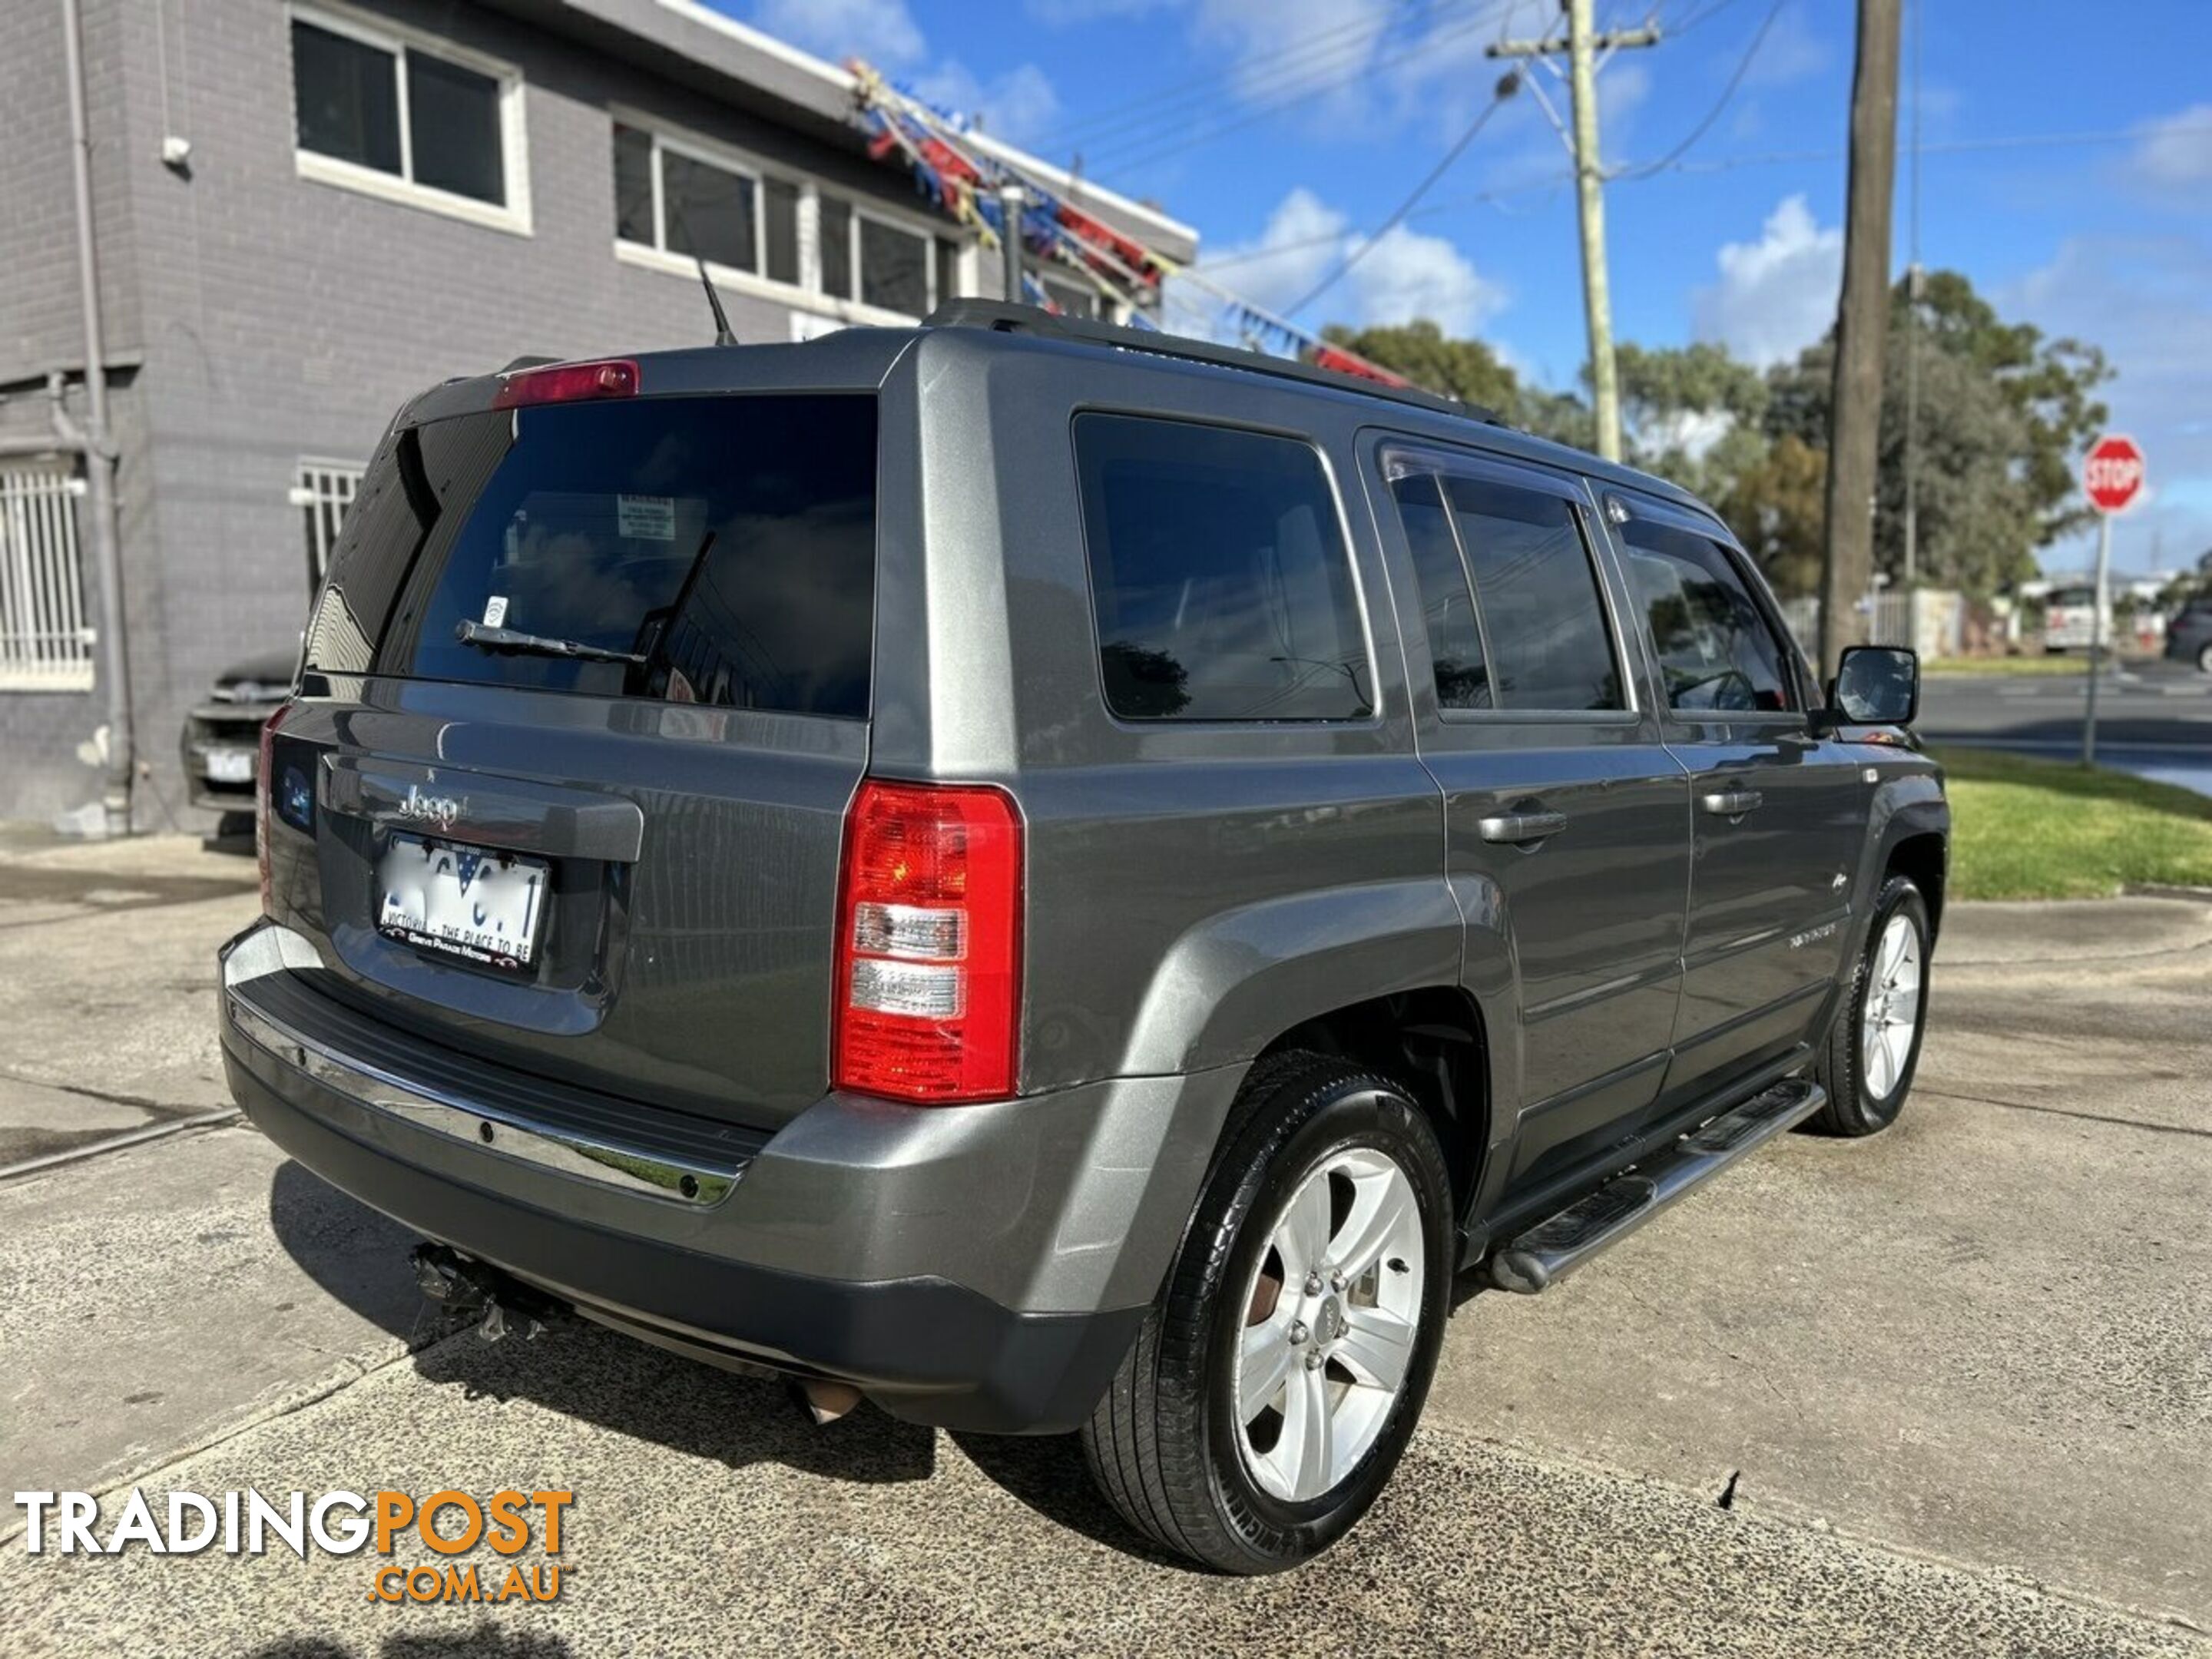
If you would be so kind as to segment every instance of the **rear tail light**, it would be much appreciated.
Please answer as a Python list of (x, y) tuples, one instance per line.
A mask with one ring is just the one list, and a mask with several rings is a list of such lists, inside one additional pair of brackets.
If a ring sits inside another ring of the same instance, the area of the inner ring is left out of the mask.
[(262, 726), (259, 736), (256, 783), (255, 836), (262, 910), (264, 916), (273, 913), (273, 890), (270, 851), (270, 821), (273, 810), (273, 741), (276, 732), (292, 707), (289, 702), (281, 704)]
[(495, 409), (607, 398), (636, 396), (641, 384), (638, 365), (632, 360), (599, 360), (588, 362), (563, 363), (522, 371), (504, 377), (493, 401)]
[(1012, 1094), (1018, 1074), (1023, 856), (1021, 823), (1011, 797), (994, 787), (929, 786), (864, 781), (848, 815), (838, 915), (833, 1080), (842, 1089), (922, 1103), (954, 1103)]

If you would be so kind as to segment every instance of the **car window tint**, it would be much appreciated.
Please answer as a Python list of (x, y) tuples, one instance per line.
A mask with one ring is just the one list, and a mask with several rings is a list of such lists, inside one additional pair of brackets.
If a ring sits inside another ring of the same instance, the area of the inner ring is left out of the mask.
[(1398, 478), (1391, 489), (1414, 565), (1438, 702), (1445, 708), (1486, 708), (1492, 706), (1488, 674), (1469, 581), (1437, 477), (1419, 472)]
[(1571, 504), (1561, 495), (1465, 477), (1449, 477), (1443, 482), (1480, 606), (1483, 636), (1489, 647), (1488, 678), (1495, 706), (1507, 710), (1561, 711), (1618, 710), (1626, 708), (1621, 679), (1588, 546)]
[[(378, 457), (333, 558), (333, 577), (310, 631), (309, 665), (342, 672), (362, 670), (366, 631), (389, 611), (374, 647), (374, 671), (389, 675), (860, 719), (869, 708), (874, 596), (876, 407), (868, 396), (782, 395), (592, 401), (456, 416), (406, 430)], [(469, 643), (465, 623), (587, 647), (591, 658)]]
[(1782, 712), (1790, 708), (1790, 681), (1782, 646), (1726, 551), (1706, 536), (1638, 519), (1626, 527), (1631, 579), (1655, 644), (1669, 708), (1698, 711)]
[(1073, 425), (1106, 701), (1115, 714), (1128, 720), (1313, 720), (1361, 718), (1371, 712), (1373, 684), (1352, 572), (1330, 484), (1316, 453), (1303, 441), (1163, 419), (1085, 414)]

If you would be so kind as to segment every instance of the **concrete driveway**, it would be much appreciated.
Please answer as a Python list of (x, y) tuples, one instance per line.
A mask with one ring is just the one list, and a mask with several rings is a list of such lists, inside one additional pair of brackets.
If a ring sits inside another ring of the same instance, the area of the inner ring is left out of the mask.
[[(0, 1652), (585, 1655), (612, 1650), (1156, 1652), (1163, 1648), (1593, 1653), (2201, 1654), (2192, 1626), (2212, 1626), (2212, 1255), (2202, 1224), (2212, 1171), (2212, 906), (2148, 901), (1957, 909), (1936, 957), (1935, 1022), (1913, 1109), (1894, 1132), (1863, 1145), (1790, 1136), (1548, 1295), (1473, 1295), (1456, 1315), (1425, 1425), (1389, 1494), (1343, 1548), (1291, 1578), (1227, 1583), (1152, 1557), (1091, 1496), (1070, 1444), (932, 1436), (865, 1410), (823, 1431), (807, 1427), (777, 1386), (726, 1376), (586, 1328), (492, 1346), (422, 1325), (397, 1228), (330, 1191), (243, 1126), (190, 1129), (0, 1181), (0, 1491), (566, 1487), (576, 1491), (559, 1601), (494, 1610), (372, 1605), (369, 1558), (33, 1558), (0, 1516)], [(52, 1100), (124, 1095), (175, 1123), (216, 1100), (209, 952), (253, 913), (250, 866), (173, 842), (0, 856), (0, 981), (19, 989), (0, 1052), (0, 1145), (84, 1152), (94, 1133)]]

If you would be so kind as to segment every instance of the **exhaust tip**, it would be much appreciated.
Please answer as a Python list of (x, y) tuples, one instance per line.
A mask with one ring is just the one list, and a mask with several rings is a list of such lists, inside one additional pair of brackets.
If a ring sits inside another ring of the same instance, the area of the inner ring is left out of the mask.
[(800, 1378), (795, 1380), (801, 1403), (815, 1426), (820, 1427), (843, 1418), (861, 1402), (861, 1391), (850, 1383), (823, 1378)]

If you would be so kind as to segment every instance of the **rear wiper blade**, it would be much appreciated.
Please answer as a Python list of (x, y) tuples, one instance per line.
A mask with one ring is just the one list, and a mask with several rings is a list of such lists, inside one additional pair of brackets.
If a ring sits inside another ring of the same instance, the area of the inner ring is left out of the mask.
[(471, 620), (463, 620), (456, 626), (456, 638), (463, 643), (495, 653), (514, 653), (550, 656), (589, 661), (620, 663), (643, 667), (648, 659), (641, 654), (593, 646), (584, 642), (540, 635), (501, 627), (489, 626)]

